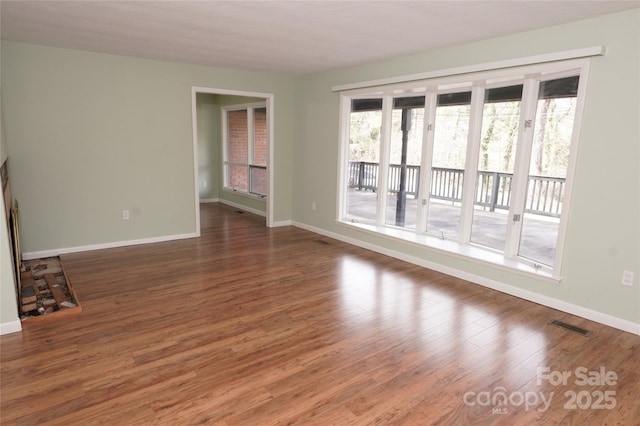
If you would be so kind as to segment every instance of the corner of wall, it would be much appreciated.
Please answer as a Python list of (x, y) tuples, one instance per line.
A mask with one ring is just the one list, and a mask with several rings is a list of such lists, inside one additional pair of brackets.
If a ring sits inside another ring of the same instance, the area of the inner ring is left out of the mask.
[[(9, 237), (6, 214), (4, 206), (4, 201), (0, 209), (0, 335), (17, 332), (21, 331), (21, 325), (18, 314), (15, 276), (11, 261)], [(4, 164), (8, 157), (8, 151), (5, 133), (4, 118), (2, 110), (2, 91), (0, 86), (0, 165)]]
[(16, 288), (16, 284), (13, 267), (11, 260), (12, 260), (6, 216), (4, 205), (0, 209), (0, 334), (5, 334), (20, 331), (21, 327), (18, 314)]

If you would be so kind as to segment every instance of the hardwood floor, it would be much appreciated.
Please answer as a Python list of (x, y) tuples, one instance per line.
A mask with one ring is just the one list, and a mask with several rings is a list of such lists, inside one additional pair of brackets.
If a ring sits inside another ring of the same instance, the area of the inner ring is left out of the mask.
[[(222, 205), (202, 205), (202, 238), (91, 252), (63, 256), (64, 265), (84, 309), (77, 318), (28, 325), (22, 333), (1, 336), (1, 425), (62, 424), (67, 425), (204, 424), (237, 425), (302, 424), (322, 425), (373, 424), (607, 424), (634, 425), (640, 418), (640, 337), (560, 312), (451, 277), (292, 227), (267, 229), (263, 218)], [(554, 318), (592, 331), (585, 336), (547, 323)], [(550, 380), (538, 375), (539, 369), (546, 367)], [(557, 380), (563, 372), (571, 374), (564, 382)], [(583, 384), (583, 376), (590, 377), (591, 383)], [(596, 377), (604, 368), (606, 377)]]

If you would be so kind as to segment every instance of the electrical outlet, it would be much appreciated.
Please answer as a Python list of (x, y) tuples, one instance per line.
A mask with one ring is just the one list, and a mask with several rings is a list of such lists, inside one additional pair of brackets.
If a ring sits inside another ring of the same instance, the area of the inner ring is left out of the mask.
[(311, 205), (311, 209), (315, 211), (317, 207), (316, 202), (314, 201), (312, 201)]
[(122, 213), (122, 219), (124, 220), (128, 220), (130, 216), (129, 211), (130, 210), (123, 210)]
[(630, 288), (633, 284), (634, 272), (630, 271), (623, 271), (622, 280), (622, 285), (629, 286)]

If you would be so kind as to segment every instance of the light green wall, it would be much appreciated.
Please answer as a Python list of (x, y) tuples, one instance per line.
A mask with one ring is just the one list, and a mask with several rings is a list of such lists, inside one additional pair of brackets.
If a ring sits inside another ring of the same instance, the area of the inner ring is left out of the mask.
[[(640, 141), (639, 116), (640, 40), (639, 11), (634, 10), (579, 22), (356, 67), (297, 78), (295, 89), (294, 220), (312, 226), (401, 253), (418, 257), (452, 268), (635, 323), (640, 323)], [(330, 92), (332, 86), (357, 82), (587, 47), (603, 44), (607, 50), (606, 56), (593, 58), (589, 76), (572, 204), (566, 242), (562, 284), (555, 285), (463, 260), (440, 252), (366, 234), (335, 224), (336, 206), (339, 94)], [(633, 270), (637, 276), (632, 288), (621, 286), (622, 270)], [(310, 209), (312, 201), (317, 202), (317, 210)]]
[(196, 96), (198, 143), (199, 181), (199, 195), (200, 199), (215, 199), (219, 197), (220, 178), (221, 174), (220, 119), (220, 110), (218, 102), (218, 95), (205, 93), (198, 93)]
[[(8, 156), (8, 150), (7, 141), (5, 133), (4, 114), (2, 106), (3, 103), (2, 98), (1, 73), (0, 70), (0, 165), (2, 165)], [(0, 69), (1, 71), (2, 55), (2, 51), (0, 45)]]
[[(275, 157), (280, 157), (274, 170), (274, 221), (290, 220), (291, 204), (291, 169), (293, 97), (293, 79), (286, 76), (179, 64), (10, 42), (2, 42), (2, 80), (8, 148), (11, 154), (11, 176), (15, 197), (20, 201), (23, 230), (22, 248), (27, 252), (193, 233), (195, 229), (191, 104), (191, 86), (274, 94), (275, 104)], [(130, 209), (131, 220), (122, 221), (122, 209)]]
[(8, 148), (6, 140), (5, 132), (4, 119), (4, 114), (2, 110), (2, 102), (1, 85), (0, 88), (0, 165), (4, 163), (4, 162), (8, 157)]
[(217, 98), (218, 106), (228, 106), (242, 104), (254, 103), (265, 102), (265, 98), (250, 97), (246, 96), (228, 95), (219, 95)]

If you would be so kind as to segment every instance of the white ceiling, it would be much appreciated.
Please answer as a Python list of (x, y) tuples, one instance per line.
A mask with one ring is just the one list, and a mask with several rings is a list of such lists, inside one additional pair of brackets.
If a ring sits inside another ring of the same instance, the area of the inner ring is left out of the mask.
[(1, 39), (156, 59), (223, 67), (300, 75), (396, 57), (533, 29), (565, 23), (638, 7), (640, 1), (523, 1), (258, 1), (146, 1), (114, 0), (34, 1), (0, 0)]

